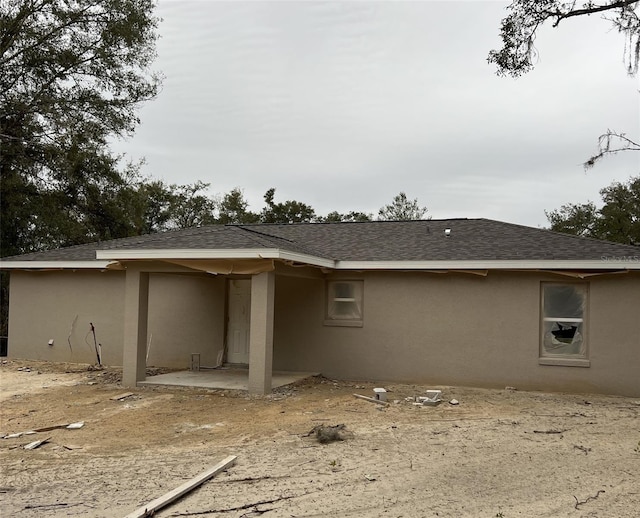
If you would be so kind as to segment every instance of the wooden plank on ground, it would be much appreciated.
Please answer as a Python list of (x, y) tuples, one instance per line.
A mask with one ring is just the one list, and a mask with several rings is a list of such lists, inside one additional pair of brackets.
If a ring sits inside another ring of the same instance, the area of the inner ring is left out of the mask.
[(119, 401), (123, 399), (127, 398), (134, 395), (135, 394), (131, 392), (128, 392), (121, 394), (111, 397), (110, 400)]
[(194, 489), (221, 472), (235, 464), (237, 456), (229, 456), (211, 468), (191, 479), (175, 489), (139, 508), (133, 512), (125, 516), (125, 518), (143, 518), (151, 516), (158, 510), (179, 498)]
[(32, 430), (35, 432), (39, 432), (52, 431), (50, 430), (65, 428), (71, 424), (69, 423), (65, 423), (67, 424), (61, 424), (55, 425), (39, 428)]
[(374, 398), (373, 398), (358, 394), (353, 394), (354, 397), (362, 399), (371, 402), (385, 406), (387, 406), (389, 402), (378, 400)]

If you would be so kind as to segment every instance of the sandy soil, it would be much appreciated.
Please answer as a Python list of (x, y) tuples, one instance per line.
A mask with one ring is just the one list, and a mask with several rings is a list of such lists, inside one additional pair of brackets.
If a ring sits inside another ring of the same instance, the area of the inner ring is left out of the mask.
[[(154, 516), (293, 517), (329, 516), (352, 517), (638, 517), (640, 513), (640, 400), (594, 395), (569, 395), (446, 387), (386, 385), (391, 403), (387, 408), (352, 397), (354, 392), (371, 396), (373, 384), (314, 379), (281, 389), (268, 397), (254, 397), (240, 392), (173, 388), (137, 388), (132, 396), (116, 402), (110, 398), (123, 393), (118, 370), (90, 371), (86, 366), (13, 361), (0, 364), (1, 404), (0, 436), (52, 425), (84, 421), (84, 427), (76, 430), (59, 429), (0, 440), (0, 515), (26, 517), (80, 516), (97, 517), (122, 517), (231, 455), (239, 456), (236, 465)], [(351, 435), (345, 441), (320, 444), (307, 432), (320, 425), (345, 424)], [(404, 398), (423, 394), (427, 388), (441, 388), (446, 401), (437, 407), (415, 407)], [(45, 437), (51, 440), (34, 450), (24, 450), (23, 445)], [(460, 401), (456, 407), (447, 403), (452, 397)]]

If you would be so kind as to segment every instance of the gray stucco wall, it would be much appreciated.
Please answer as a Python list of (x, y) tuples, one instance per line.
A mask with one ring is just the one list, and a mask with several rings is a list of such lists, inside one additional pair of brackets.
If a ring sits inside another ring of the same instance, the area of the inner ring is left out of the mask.
[[(103, 365), (122, 365), (125, 273), (121, 271), (106, 271), (102, 272), (74, 271), (29, 272), (17, 271), (11, 273), (10, 282), (9, 335), (8, 356), (62, 362), (97, 363), (89, 323), (93, 321), (98, 342), (102, 343)], [(151, 273), (149, 284), (149, 319), (148, 336), (151, 340), (148, 365), (179, 368), (189, 367), (191, 353), (200, 353), (202, 366), (214, 365), (224, 341), (225, 305), (225, 279), (197, 274), (169, 274)], [(50, 339), (54, 340), (54, 346), (47, 345)], [(70, 334), (71, 349), (67, 340)]]
[(201, 366), (215, 366), (218, 354), (224, 348), (225, 314), (225, 278), (204, 275), (151, 274), (149, 281), (149, 316), (148, 337), (151, 343), (147, 365), (181, 368), (189, 368), (191, 353), (199, 353)]
[[(318, 272), (316, 277), (276, 275), (275, 292), (274, 370), (316, 371), (332, 378), (498, 387), (511, 386), (529, 390), (595, 392), (640, 396), (640, 273), (589, 277), (587, 325), (590, 368), (539, 365), (540, 303), (541, 281), (572, 282), (570, 277), (529, 272), (490, 272), (487, 277), (464, 274), (354, 272), (341, 275), (342, 279), (364, 279), (364, 327), (333, 327), (324, 325), (325, 307), (325, 281)], [(11, 272), (9, 328), (9, 356), (68, 362), (96, 363), (89, 323), (94, 322), (98, 341), (103, 344), (103, 362), (108, 365), (122, 364), (124, 271), (95, 272), (77, 271), (29, 272)], [(191, 353), (201, 353), (201, 365), (214, 365), (224, 342), (226, 303), (226, 279), (220, 275), (151, 273), (150, 277), (149, 332), (151, 343), (148, 365), (187, 368)]]
[[(122, 361), (124, 281), (124, 273), (119, 271), (92, 272), (79, 270), (73, 271), (31, 272), (15, 271), (10, 274), (10, 295), (8, 356), (62, 362), (96, 363), (93, 336), (90, 332), (90, 322), (94, 323), (97, 341), (102, 344), (103, 363), (107, 365), (120, 365)], [(51, 347), (47, 344), (52, 338), (55, 342)]]
[(274, 367), (280, 369), (320, 371), (327, 377), (495, 387), (514, 386), (521, 389), (581, 392), (600, 392), (640, 396), (640, 274), (598, 276), (589, 278), (588, 333), (590, 368), (539, 365), (540, 301), (540, 281), (572, 282), (572, 278), (556, 275), (519, 272), (490, 272), (487, 278), (468, 274), (386, 273), (347, 274), (343, 278), (364, 279), (364, 324), (362, 328), (324, 326), (324, 280), (279, 277), (276, 292), (276, 313)]

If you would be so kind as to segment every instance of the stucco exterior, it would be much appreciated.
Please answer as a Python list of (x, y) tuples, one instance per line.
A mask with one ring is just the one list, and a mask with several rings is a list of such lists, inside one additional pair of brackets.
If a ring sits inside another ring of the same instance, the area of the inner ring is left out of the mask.
[(167, 367), (182, 368), (189, 366), (191, 353), (200, 353), (200, 364), (204, 367), (213, 367), (217, 365), (218, 355), (223, 351), (225, 334), (225, 278), (196, 274), (168, 274), (156, 273), (149, 276), (149, 321), (148, 328), (151, 345), (147, 364)]
[[(89, 324), (94, 323), (97, 341), (102, 344), (102, 360), (105, 365), (121, 366), (123, 362), (123, 341), (125, 313), (125, 271), (67, 271), (33, 272), (15, 271), (10, 276), (9, 341), (8, 356), (62, 362), (97, 363)], [(147, 365), (177, 368), (188, 368), (192, 353), (200, 353), (201, 366), (215, 366), (219, 354), (224, 346), (225, 316), (225, 278), (202, 274), (150, 273), (149, 280), (148, 340), (150, 344)], [(53, 340), (53, 345), (48, 345), (49, 340)]]
[[(121, 365), (124, 309), (124, 273), (119, 271), (70, 271), (12, 272), (10, 277), (9, 336), (8, 357), (14, 357), (63, 362), (97, 363), (90, 323), (94, 324), (97, 341), (102, 344), (103, 363), (111, 365)], [(53, 345), (48, 345), (49, 340), (53, 340)]]
[[(519, 389), (607, 393), (640, 397), (640, 273), (598, 275), (582, 280), (550, 273), (489, 271), (486, 276), (466, 273), (394, 272), (345, 272), (325, 275), (314, 269), (303, 271), (279, 267), (272, 289), (275, 294), (272, 313), (273, 327), (273, 370), (315, 371), (332, 378), (498, 387), (515, 386)], [(95, 363), (90, 321), (95, 325), (97, 340), (102, 344), (103, 364), (122, 365), (125, 312), (125, 273), (121, 271), (67, 271), (33, 272), (16, 271), (11, 274), (9, 356), (53, 361)], [(147, 339), (150, 344), (146, 365), (187, 369), (192, 353), (200, 353), (201, 366), (216, 366), (225, 344), (227, 276), (198, 273), (155, 273), (149, 273)], [(578, 282), (588, 284), (587, 340), (589, 367), (540, 365), (541, 282)], [(364, 281), (363, 320), (362, 328), (325, 325), (326, 281), (339, 278)], [(268, 356), (259, 366), (270, 371), (272, 361)]]
[[(342, 275), (347, 279), (364, 279), (364, 327), (333, 327), (324, 325), (324, 279), (277, 278), (274, 365), (275, 369), (316, 370), (329, 377), (494, 387), (515, 386), (522, 389), (579, 392), (599, 392), (640, 396), (640, 274), (594, 276), (582, 281), (558, 275), (530, 272), (489, 272), (486, 277), (463, 273), (356, 272)], [(588, 346), (589, 368), (539, 364), (540, 340), (540, 286), (542, 281), (559, 282), (587, 282), (589, 287), (588, 316)]]

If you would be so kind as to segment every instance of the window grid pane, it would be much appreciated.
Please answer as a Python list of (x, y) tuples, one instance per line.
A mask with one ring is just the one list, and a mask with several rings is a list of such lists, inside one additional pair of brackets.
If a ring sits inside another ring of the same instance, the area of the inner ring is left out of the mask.
[(331, 320), (352, 320), (357, 321), (362, 320), (362, 281), (331, 281), (328, 285), (327, 310), (327, 318)]
[(586, 343), (584, 337), (584, 322), (587, 293), (585, 285), (573, 285), (545, 284), (543, 290), (541, 357), (563, 357), (586, 358)]

